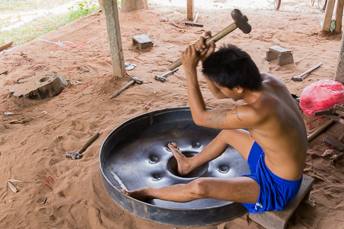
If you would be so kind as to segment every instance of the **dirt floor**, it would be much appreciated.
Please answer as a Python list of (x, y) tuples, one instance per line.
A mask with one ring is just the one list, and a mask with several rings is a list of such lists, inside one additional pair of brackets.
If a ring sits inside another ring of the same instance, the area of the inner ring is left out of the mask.
[[(128, 90), (118, 97), (110, 101), (109, 97), (124, 81), (115, 81), (111, 75), (111, 64), (104, 16), (100, 13), (92, 15), (44, 36), (45, 40), (65, 42), (63, 47), (37, 39), (24, 45), (0, 53), (0, 73), (5, 70), (9, 72), (0, 76), (0, 228), (102, 228), (165, 229), (174, 227), (145, 221), (130, 214), (113, 203), (103, 186), (99, 172), (99, 162), (98, 157), (100, 145), (110, 131), (121, 123), (144, 112), (187, 105), (186, 89), (182, 70), (163, 84), (154, 80), (154, 75), (163, 72), (180, 53), (187, 44), (196, 39), (204, 31), (199, 28), (185, 27), (182, 23), (185, 16), (184, 12), (171, 8), (167, 10), (153, 9), (120, 14), (124, 54), (126, 61), (137, 65), (136, 69), (128, 73), (144, 79), (145, 83)], [(292, 93), (300, 94), (303, 88), (316, 80), (333, 78), (339, 49), (340, 36), (326, 36), (319, 33), (319, 15), (312, 13), (301, 15), (299, 13), (245, 10), (254, 29), (249, 35), (244, 35), (238, 30), (219, 43), (233, 43), (250, 53), (262, 72), (270, 72), (284, 81)], [(310, 145), (305, 173), (315, 177), (315, 182), (308, 201), (301, 205), (292, 219), (290, 228), (321, 228), (332, 229), (344, 228), (344, 168), (344, 158), (340, 159), (334, 164), (321, 154), (329, 148), (322, 143), (323, 134)], [(54, 71), (63, 76), (72, 84), (56, 97), (40, 101), (15, 98), (9, 95), (9, 87), (34, 75), (52, 74)], [(295, 65), (279, 67), (274, 63), (269, 63), (264, 60), (266, 50), (275, 43), (292, 49), (294, 53)], [(199, 20), (206, 25), (205, 29), (218, 31), (230, 21), (228, 10), (220, 9), (209, 11), (203, 10)], [(102, 132), (101, 136), (86, 152), (83, 160), (73, 161), (64, 158), (64, 152), (77, 149), (96, 131)], [(150, 51), (140, 52), (131, 47), (131, 36), (141, 33), (148, 33), (154, 41), (154, 46)], [(299, 73), (322, 61), (323, 66), (303, 82), (294, 82), (290, 80), (291, 76)], [(243, 217), (221, 225), (217, 228), (259, 228), (257, 224), (248, 221)], [(232, 105), (231, 101), (216, 102), (202, 81), (204, 96), (209, 107), (228, 107)], [(13, 193), (6, 187), (7, 179), (16, 179), (22, 181), (17, 184), (19, 192)], [(333, 135), (342, 132), (339, 126), (333, 126), (330, 131)], [(18, 115), (4, 116), (3, 112), (12, 112)]]

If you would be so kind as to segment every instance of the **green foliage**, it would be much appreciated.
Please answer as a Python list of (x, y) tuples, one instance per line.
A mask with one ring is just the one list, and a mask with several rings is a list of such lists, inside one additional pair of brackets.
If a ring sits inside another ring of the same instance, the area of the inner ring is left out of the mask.
[(81, 17), (89, 14), (95, 11), (98, 7), (93, 0), (82, 0), (84, 1), (80, 1), (77, 5), (70, 8), (69, 19), (71, 21), (72, 21)]
[(16, 12), (20, 10), (29, 10), (41, 8), (39, 9), (45, 9), (55, 7), (66, 3), (70, 1), (71, 0), (49, 0), (51, 1), (43, 0), (0, 0), (0, 12)]
[[(40, 18), (33, 21), (18, 28), (8, 31), (4, 31), (0, 32), (0, 45), (7, 42), (12, 41), (17, 45), (31, 40), (44, 34), (50, 31), (55, 30), (60, 27), (83, 16), (87, 15), (93, 12), (98, 9), (97, 0), (82, 0), (74, 7), (70, 8), (68, 13)], [(12, 0), (5, 0), (0, 0), (0, 10), (2, 6), (5, 7), (8, 2)], [(0, 23), (0, 27), (9, 25), (8, 24), (4, 17)], [(67, 2), (67, 0), (55, 0), (58, 2)], [(25, 2), (18, 0), (13, 0), (14, 1), (19, 4), (19, 2)], [(18, 8), (12, 5), (13, 10)], [(43, 2), (43, 0), (34, 0), (36, 1)], [(24, 6), (20, 5), (20, 9)], [(11, 10), (8, 7), (7, 10)]]
[(52, 17), (49, 18), (37, 19), (21, 27), (13, 29), (13, 30), (1, 32), (0, 39), (0, 44), (7, 43), (5, 42), (13, 41), (17, 45), (31, 40), (50, 31), (54, 30), (63, 25), (69, 22), (67, 17), (66, 16), (68, 15), (61, 15)]

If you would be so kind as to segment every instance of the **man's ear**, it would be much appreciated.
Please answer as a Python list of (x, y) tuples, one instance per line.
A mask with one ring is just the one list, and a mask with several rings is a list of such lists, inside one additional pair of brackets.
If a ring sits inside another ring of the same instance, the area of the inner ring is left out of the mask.
[(241, 87), (235, 87), (234, 86), (233, 91), (238, 94), (242, 94), (244, 91), (245, 90)]

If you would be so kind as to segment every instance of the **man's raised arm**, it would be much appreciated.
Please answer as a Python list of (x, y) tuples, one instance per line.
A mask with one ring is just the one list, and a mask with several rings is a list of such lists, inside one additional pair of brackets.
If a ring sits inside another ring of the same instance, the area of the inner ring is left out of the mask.
[(261, 121), (261, 116), (257, 114), (257, 111), (253, 108), (247, 105), (237, 106), (230, 110), (220, 111), (211, 111), (207, 110), (203, 97), (201, 93), (197, 77), (197, 72), (196, 68), (200, 58), (195, 49), (194, 45), (190, 45), (184, 52), (182, 56), (182, 60), (185, 73), (186, 74), (188, 98), (193, 120), (198, 125), (211, 128), (222, 129), (226, 129), (249, 128)]

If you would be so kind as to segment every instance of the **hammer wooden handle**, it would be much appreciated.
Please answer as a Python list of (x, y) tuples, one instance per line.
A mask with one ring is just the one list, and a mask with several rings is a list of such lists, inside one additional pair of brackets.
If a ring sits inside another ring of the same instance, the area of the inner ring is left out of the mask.
[(78, 152), (80, 154), (81, 154), (95, 141), (100, 135), (100, 133), (98, 132), (90, 138), (85, 144)]
[[(227, 35), (232, 32), (237, 28), (237, 25), (234, 23), (232, 23), (232, 24), (228, 26), (224, 29), (216, 34), (210, 38), (206, 40), (206, 44), (208, 45), (212, 42), (216, 42), (220, 40)], [(173, 63), (169, 68), (169, 70), (175, 70), (173, 69), (177, 68), (182, 65), (181, 59), (179, 59)]]
[(131, 80), (127, 83), (121, 88), (116, 92), (115, 93), (111, 95), (110, 99), (111, 99), (118, 96), (119, 95), (125, 90), (131, 86), (131, 85), (135, 84), (135, 81), (133, 80)]
[(322, 63), (320, 63), (315, 66), (309, 69), (303, 73), (299, 75), (295, 76), (292, 77), (292, 80), (295, 81), (302, 81), (310, 74), (317, 69), (321, 67)]

